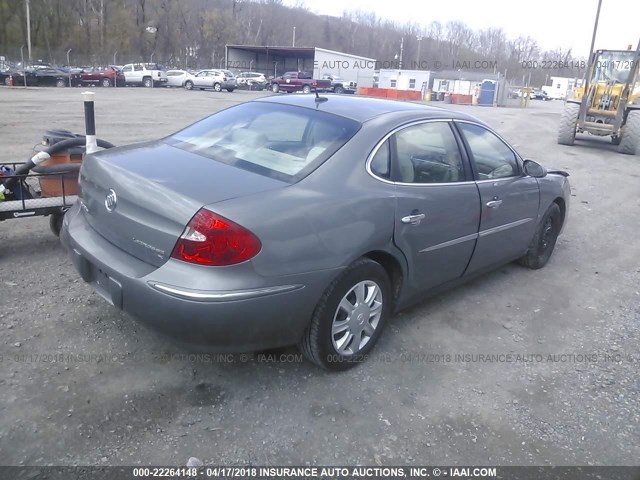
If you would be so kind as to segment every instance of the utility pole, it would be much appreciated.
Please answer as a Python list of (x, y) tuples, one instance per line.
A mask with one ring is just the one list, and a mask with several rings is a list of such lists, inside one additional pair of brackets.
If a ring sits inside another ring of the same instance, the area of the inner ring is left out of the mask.
[(296, 28), (294, 25), (293, 30), (293, 37), (292, 46), (295, 47), (296, 33)]
[(404, 37), (402, 37), (401, 40), (400, 50), (399, 65), (399, 69), (402, 69), (403, 67), (403, 49)]
[(420, 69), (419, 64), (420, 66), (420, 59), (421, 43), (423, 36), (418, 34), (416, 38), (418, 42), (418, 45), (416, 57), (416, 69)]
[(28, 54), (28, 58), (29, 62), (30, 63), (32, 59), (31, 36), (30, 17), (30, 5), (29, 0), (25, 0), (26, 13), (27, 33)]
[[(598, 6), (596, 15), (594, 25), (590, 49), (589, 54), (589, 67), (586, 75), (585, 76), (584, 92), (585, 96), (588, 95), (589, 89), (589, 82), (588, 73), (591, 68), (592, 62), (595, 62), (594, 50), (600, 13), (602, 2), (602, 0), (598, 0)], [(586, 101), (581, 101), (580, 108), (578, 118), (578, 124), (580, 127), (584, 127), (584, 122), (586, 119), (586, 114), (588, 106)]]

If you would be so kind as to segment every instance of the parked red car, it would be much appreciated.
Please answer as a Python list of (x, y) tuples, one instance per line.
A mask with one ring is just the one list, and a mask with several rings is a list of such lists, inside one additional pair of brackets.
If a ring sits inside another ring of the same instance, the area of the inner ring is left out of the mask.
[(84, 71), (79, 74), (81, 85), (99, 85), (105, 87), (109, 87), (114, 85), (121, 86), (125, 86), (125, 78), (123, 73), (115, 67), (109, 66), (102, 70)]

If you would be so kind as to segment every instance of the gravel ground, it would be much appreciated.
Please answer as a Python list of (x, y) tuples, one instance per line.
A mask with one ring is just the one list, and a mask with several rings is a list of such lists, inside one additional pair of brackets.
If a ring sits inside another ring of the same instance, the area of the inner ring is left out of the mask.
[[(494, 126), (527, 157), (570, 172), (573, 192), (569, 223), (547, 268), (534, 272), (512, 264), (395, 316), (369, 361), (346, 373), (326, 373), (301, 360), (294, 348), (246, 356), (194, 356), (144, 328), (110, 306), (80, 280), (44, 218), (14, 220), (0, 223), (0, 463), (14, 465), (151, 465), (184, 464), (191, 455), (213, 464), (340, 464), (639, 465), (640, 453), (640, 387), (639, 366), (640, 310), (640, 196), (640, 158), (621, 155), (600, 139), (581, 140), (574, 148), (555, 144), (561, 102), (534, 102), (527, 110), (450, 106), (470, 112)], [(244, 92), (224, 93), (131, 89), (96, 89), (97, 135), (118, 145), (162, 137), (212, 112), (260, 94)], [(0, 88), (0, 160), (24, 159), (47, 127), (84, 131), (80, 90)]]

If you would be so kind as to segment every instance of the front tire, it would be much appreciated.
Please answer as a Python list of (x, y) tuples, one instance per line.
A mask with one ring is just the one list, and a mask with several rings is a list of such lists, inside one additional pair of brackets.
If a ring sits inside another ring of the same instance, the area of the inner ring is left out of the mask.
[(275, 83), (273, 85), (272, 83), (271, 89), (273, 93), (278, 93), (279, 91), (279, 84)]
[(219, 83), (215, 83), (213, 86), (213, 90), (217, 92), (221, 92), (222, 88), (221, 84)]
[(558, 144), (571, 146), (575, 144), (575, 139), (577, 123), (580, 108), (580, 104), (571, 103), (567, 103), (561, 117), (559, 130), (558, 131), (558, 137), (557, 142)]
[(229, 88), (226, 90), (230, 93), (234, 91), (234, 88)]
[(618, 149), (620, 153), (632, 155), (640, 155), (640, 110), (631, 110), (628, 114), (622, 137)]
[(388, 275), (382, 266), (376, 262), (367, 258), (362, 258), (351, 265), (334, 280), (325, 291), (316, 307), (311, 320), (299, 343), (299, 348), (310, 361), (328, 370), (340, 371), (353, 367), (363, 360), (376, 343), (383, 329), (385, 321), (392, 311), (392, 290)]
[(188, 90), (192, 90), (194, 85), (193, 86), (193, 82), (189, 81), (186, 81), (184, 85), (184, 88)]
[(143, 80), (143, 86), (146, 88), (151, 88), (153, 85), (153, 80), (149, 77), (145, 77)]
[(334, 93), (339, 94), (343, 94), (344, 92), (344, 88), (342, 86), (338, 86), (334, 89)]
[(106, 78), (104, 78), (101, 83), (102, 86), (105, 87), (109, 87), (111, 86), (111, 82), (110, 79)]
[(303, 93), (307, 94), (311, 93), (311, 87), (308, 85), (304, 85), (302, 91)]
[(61, 88), (66, 87), (67, 85), (65, 81), (66, 80), (58, 79), (56, 82), (56, 87)]
[(562, 213), (557, 203), (553, 203), (548, 209), (537, 228), (528, 250), (518, 261), (522, 265), (531, 269), (539, 269), (545, 266), (549, 260), (552, 254), (563, 223)]

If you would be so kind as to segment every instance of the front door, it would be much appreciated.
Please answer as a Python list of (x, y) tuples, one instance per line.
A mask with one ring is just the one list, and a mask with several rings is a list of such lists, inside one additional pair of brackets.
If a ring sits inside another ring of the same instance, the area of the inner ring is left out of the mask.
[(416, 292), (421, 292), (462, 276), (470, 260), (476, 243), (480, 211), (480, 200), (477, 187), (471, 176), (470, 169), (463, 156), (451, 125), (445, 121), (427, 121), (401, 128), (387, 140), (389, 150), (392, 154), (392, 176), (396, 183), (397, 204), (394, 233), (395, 244), (405, 253), (409, 267), (409, 286)]
[(539, 205), (539, 187), (535, 178), (524, 175), (517, 156), (509, 146), (491, 131), (479, 125), (465, 122), (455, 122), (467, 143), (481, 198), (482, 213), (476, 249), (468, 269), (469, 274), (512, 260), (525, 253), (536, 229), (536, 221)]

